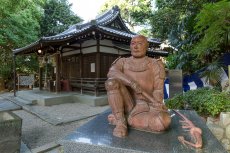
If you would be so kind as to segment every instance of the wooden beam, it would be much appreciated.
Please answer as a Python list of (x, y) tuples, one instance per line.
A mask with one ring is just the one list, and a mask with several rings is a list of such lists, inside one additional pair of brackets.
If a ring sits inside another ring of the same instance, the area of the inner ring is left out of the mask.
[(42, 78), (43, 68), (41, 67), (39, 67), (39, 90), (42, 90)]
[(55, 86), (55, 90), (56, 92), (60, 92), (61, 90), (60, 75), (60, 53), (57, 53), (56, 56), (56, 80), (55, 84), (56, 82)]
[(96, 60), (96, 78), (100, 78), (100, 39), (97, 39), (97, 47)]
[(13, 58), (13, 66), (14, 80), (14, 95), (16, 98), (16, 56), (14, 53)]
[(83, 57), (82, 54), (83, 56), (82, 51), (82, 43), (80, 43), (80, 78), (84, 77), (83, 76)]

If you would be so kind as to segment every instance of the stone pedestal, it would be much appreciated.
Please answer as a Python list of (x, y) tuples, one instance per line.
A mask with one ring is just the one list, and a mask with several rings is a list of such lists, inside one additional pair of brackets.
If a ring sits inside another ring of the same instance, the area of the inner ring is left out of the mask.
[(21, 139), (21, 135), (22, 119), (17, 116), (11, 112), (0, 112), (0, 153), (19, 153), (20, 151)]
[(63, 147), (64, 153), (73, 153), (77, 152), (82, 153), (151, 153), (195, 153), (199, 152), (206, 153), (227, 153), (227, 152), (213, 134), (212, 134), (203, 121), (196, 113), (195, 111), (179, 111), (183, 114), (188, 118), (193, 121), (196, 126), (201, 128), (203, 132), (202, 138), (203, 138), (203, 149), (196, 149), (185, 146), (178, 141), (177, 136), (184, 136), (186, 140), (190, 140), (188, 132), (183, 131), (179, 122), (180, 118), (172, 112), (170, 112), (172, 116), (172, 123), (169, 129), (163, 133), (152, 133), (140, 131), (133, 129), (129, 129), (128, 137), (124, 138), (120, 138), (114, 137), (112, 133), (115, 126), (108, 124), (107, 117), (111, 112), (108, 110), (94, 119), (79, 128), (64, 139), (60, 143)]
[(169, 97), (171, 98), (175, 96), (177, 94), (179, 94), (183, 92), (183, 83), (182, 85), (183, 79), (182, 74), (182, 70), (169, 70), (168, 74), (169, 76)]
[(207, 120), (207, 125), (211, 131), (222, 144), (225, 148), (227, 150), (230, 152), (230, 112), (222, 112), (220, 113), (220, 117), (219, 119), (208, 117)]

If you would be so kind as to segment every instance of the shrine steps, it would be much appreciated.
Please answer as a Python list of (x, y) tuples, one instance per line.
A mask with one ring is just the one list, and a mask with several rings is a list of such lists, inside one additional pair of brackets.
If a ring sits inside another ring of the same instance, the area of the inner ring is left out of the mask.
[(23, 104), (28, 105), (32, 105), (49, 106), (62, 104), (67, 103), (71, 103), (78, 102), (90, 104), (92, 106), (100, 106), (107, 105), (108, 103), (107, 96), (105, 95), (98, 96), (98, 97), (90, 95), (86, 95), (75, 92), (63, 92), (57, 93), (45, 91), (41, 91), (37, 89), (32, 90), (18, 91), (16, 94), (17, 101), (18, 101)]

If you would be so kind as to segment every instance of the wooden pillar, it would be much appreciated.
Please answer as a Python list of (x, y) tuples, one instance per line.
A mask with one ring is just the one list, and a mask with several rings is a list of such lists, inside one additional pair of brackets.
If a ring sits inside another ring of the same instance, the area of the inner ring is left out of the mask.
[[(97, 39), (97, 46), (96, 61), (96, 78), (100, 78), (100, 39)], [(96, 85), (95, 92), (95, 96), (98, 96), (98, 91), (99, 93), (98, 88), (98, 83), (97, 85), (98, 81), (99, 80), (95, 79), (95, 87)]]
[(13, 64), (14, 78), (14, 88), (13, 86), (14, 90), (14, 96), (16, 96), (16, 56), (17, 55), (13, 54)]
[(82, 47), (82, 43), (80, 43), (80, 78), (84, 77), (83, 76), (83, 60)]
[(97, 39), (97, 47), (96, 60), (96, 78), (100, 78), (100, 39)]
[(42, 79), (43, 71), (43, 67), (39, 67), (39, 90), (42, 90)]
[(63, 63), (62, 59), (63, 55), (62, 57), (62, 52), (60, 50), (60, 78), (63, 78)]
[(60, 74), (60, 53), (57, 53), (55, 58), (56, 58), (55, 62), (56, 60), (56, 77), (55, 86), (55, 90), (56, 92), (60, 92), (61, 90)]
[(97, 77), (95, 80), (95, 88), (96, 86), (95, 91), (95, 96), (97, 97), (99, 94), (99, 87), (98, 89), (99, 85), (99, 79)]

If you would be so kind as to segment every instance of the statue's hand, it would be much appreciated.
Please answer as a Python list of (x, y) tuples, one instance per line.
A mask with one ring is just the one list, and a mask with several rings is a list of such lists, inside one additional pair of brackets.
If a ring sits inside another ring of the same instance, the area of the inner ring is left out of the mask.
[(142, 90), (139, 84), (133, 81), (132, 81), (130, 85), (130, 86), (136, 93), (141, 94), (142, 92)]

